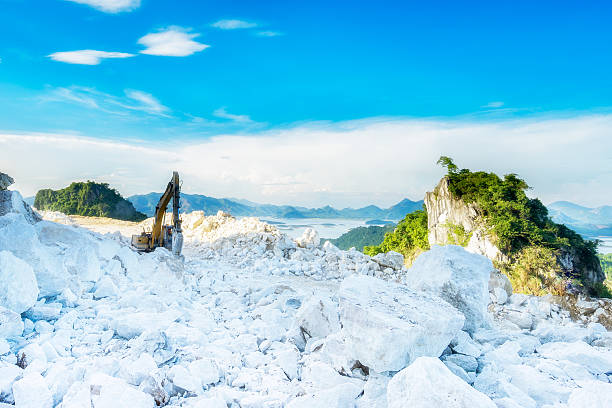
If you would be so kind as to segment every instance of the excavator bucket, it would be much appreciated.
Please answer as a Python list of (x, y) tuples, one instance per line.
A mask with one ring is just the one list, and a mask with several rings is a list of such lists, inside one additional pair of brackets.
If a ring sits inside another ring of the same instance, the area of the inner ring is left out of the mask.
[(149, 246), (149, 238), (147, 235), (139, 234), (137, 235), (132, 235), (132, 246), (139, 251), (146, 251), (150, 249)]

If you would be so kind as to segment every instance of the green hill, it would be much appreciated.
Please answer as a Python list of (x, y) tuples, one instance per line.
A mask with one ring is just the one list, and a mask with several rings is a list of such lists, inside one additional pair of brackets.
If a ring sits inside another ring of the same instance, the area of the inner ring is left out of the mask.
[(107, 217), (121, 220), (134, 221), (141, 221), (147, 218), (146, 215), (135, 210), (133, 204), (126, 200), (114, 189), (110, 188), (107, 183), (99, 183), (88, 181), (86, 182), (74, 182), (64, 189), (57, 190), (45, 189), (38, 191), (34, 200), (34, 206), (40, 210), (59, 211), (69, 215), (73, 215)]
[(334, 239), (327, 239), (337, 247), (343, 250), (347, 250), (354, 246), (358, 251), (363, 251), (364, 246), (378, 245), (383, 241), (385, 234), (394, 230), (395, 225), (388, 225), (384, 226), (378, 226), (360, 227), (354, 228), (345, 233), (338, 238)]

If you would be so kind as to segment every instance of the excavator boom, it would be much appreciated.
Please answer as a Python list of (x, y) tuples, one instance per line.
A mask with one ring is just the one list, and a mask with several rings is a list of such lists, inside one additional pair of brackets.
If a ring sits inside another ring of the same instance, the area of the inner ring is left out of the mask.
[[(151, 232), (143, 232), (141, 235), (132, 235), (132, 246), (138, 250), (148, 252), (153, 250), (158, 247), (164, 247), (170, 250), (176, 255), (180, 255), (182, 248), (183, 236), (182, 238), (181, 222), (179, 217), (180, 197), (180, 185), (178, 172), (174, 171), (172, 178), (168, 184), (157, 205), (155, 210), (153, 227)], [(171, 199), (173, 202), (172, 219), (172, 225), (163, 225), (167, 207)]]

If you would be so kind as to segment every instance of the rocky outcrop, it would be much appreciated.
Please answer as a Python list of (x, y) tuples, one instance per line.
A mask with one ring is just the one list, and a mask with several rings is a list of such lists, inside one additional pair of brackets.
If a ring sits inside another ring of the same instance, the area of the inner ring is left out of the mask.
[(432, 192), (427, 192), (425, 198), (428, 220), (428, 239), (430, 246), (438, 245), (457, 244), (465, 247), (468, 251), (485, 256), (494, 261), (503, 261), (508, 260), (494, 243), (494, 239), (488, 232), (481, 217), (481, 212), (476, 204), (467, 204), (463, 201), (454, 197), (450, 191), (448, 178), (444, 177)]
[[(439, 245), (457, 244), (463, 246), (467, 251), (486, 256), (493, 261), (499, 263), (513, 262), (509, 255), (501, 251), (496, 244), (497, 239), (485, 223), (481, 211), (476, 203), (467, 203), (451, 194), (448, 177), (443, 177), (433, 191), (426, 193), (425, 199), (428, 221), (428, 239), (430, 246)], [(573, 248), (564, 248), (557, 253), (557, 264), (564, 277), (568, 278), (579, 277), (588, 282), (603, 282), (605, 277), (598, 260), (592, 257), (585, 256)]]
[(14, 179), (8, 175), (4, 173), (0, 172), (0, 191), (6, 190), (8, 187), (14, 183)]
[(0, 173), (0, 217), (10, 213), (18, 213), (23, 215), (27, 221), (33, 224), (41, 220), (41, 217), (35, 212), (32, 209), (23, 199), (19, 192), (7, 190), (7, 187), (14, 183), (13, 178), (4, 173)]

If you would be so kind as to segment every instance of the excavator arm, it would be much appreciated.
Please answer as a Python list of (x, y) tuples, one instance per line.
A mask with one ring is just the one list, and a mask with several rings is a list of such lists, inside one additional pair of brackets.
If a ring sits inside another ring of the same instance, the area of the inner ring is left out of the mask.
[(173, 200), (173, 222), (175, 229), (178, 218), (178, 203), (180, 195), (179, 188), (179, 177), (178, 172), (175, 171), (171, 180), (168, 184), (164, 193), (157, 204), (154, 217), (155, 217), (154, 223), (151, 235), (152, 244), (158, 246), (163, 245), (162, 227), (167, 207), (171, 199)]
[[(165, 191), (162, 195), (156, 207), (153, 227), (150, 233), (144, 232), (140, 235), (132, 235), (132, 245), (137, 249), (141, 251), (151, 251), (158, 247), (165, 247), (170, 250), (176, 255), (180, 255), (182, 247), (182, 237), (181, 222), (179, 217), (180, 197), (180, 185), (178, 172), (175, 171)], [(165, 213), (171, 199), (173, 202), (173, 221), (172, 225), (163, 225)]]

